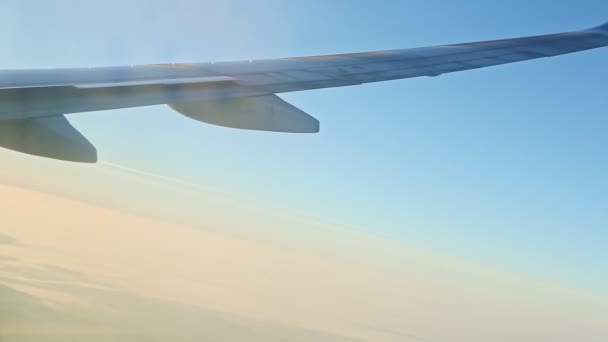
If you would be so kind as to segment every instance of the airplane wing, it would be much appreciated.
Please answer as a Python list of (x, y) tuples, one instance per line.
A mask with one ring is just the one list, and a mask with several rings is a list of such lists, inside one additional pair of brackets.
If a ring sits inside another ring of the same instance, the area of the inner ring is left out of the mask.
[[(96, 160), (95, 149), (91, 149), (66, 120), (39, 120), (48, 117), (60, 117), (64, 114), (140, 106), (166, 104), (178, 112), (196, 120), (227, 127), (269, 131), (311, 133), (319, 131), (318, 121), (304, 112), (280, 99), (276, 94), (304, 90), (355, 85), (367, 83), (425, 76), (433, 77), (448, 73), (554, 56), (608, 46), (608, 23), (588, 30), (538, 36), (452, 45), (346, 54), (220, 63), (164, 64), (134, 66), (78, 69), (30, 70), (0, 70), (0, 138), (3, 130), (3, 121), (36, 122), (19, 126), (27, 135), (28, 126), (37, 127), (35, 134), (39, 141), (56, 140), (58, 132), (66, 134), (64, 141), (85, 144), (87, 148), (72, 148), (65, 151), (78, 151), (83, 155), (48, 153), (38, 151), (37, 155), (60, 159), (88, 162)], [(7, 138), (11, 134), (4, 134), (0, 146), (29, 153)], [(48, 136), (40, 126), (50, 122), (55, 127)], [(55, 129), (60, 122), (64, 125), (63, 129)]]
[(265, 60), (253, 62), (218, 63), (207, 67), (214, 73), (233, 77), (239, 85), (251, 87), (260, 87), (267, 91), (275, 93), (351, 85), (424, 76), (438, 76), (442, 74), (560, 55), (607, 46), (608, 42), (608, 23), (593, 29), (575, 32), (511, 39), (417, 48), (334, 55)]

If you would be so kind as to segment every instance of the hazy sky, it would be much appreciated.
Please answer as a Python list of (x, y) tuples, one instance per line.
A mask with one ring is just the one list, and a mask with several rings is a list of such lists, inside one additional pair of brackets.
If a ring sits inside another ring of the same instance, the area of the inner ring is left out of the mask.
[[(24, 186), (155, 219), (196, 226), (206, 219), (201, 212), (224, 220), (254, 207), (267, 213), (246, 224), (237, 222), (231, 234), (241, 237), (271, 239), (277, 231), (299, 239), (307, 226), (287, 224), (283, 216), (343, 229), (350, 234), (358, 231), (411, 248), (588, 295), (608, 297), (608, 157), (606, 81), (608, 77), (608, 48), (571, 55), (429, 78), (421, 78), (352, 87), (286, 94), (282, 97), (322, 121), (319, 135), (287, 135), (226, 129), (192, 121), (162, 106), (70, 115), (69, 120), (98, 147), (101, 165), (79, 166), (1, 151), (1, 183)], [(484, 1), (167, 1), (4, 1), (0, 14), (1, 68), (39, 68), (252, 59), (378, 50), (464, 42), (583, 29), (608, 21), (607, 1), (542, 0)], [(192, 186), (211, 195), (203, 203), (184, 189)], [(323, 237), (323, 229), (313, 229), (309, 240), (312, 250)], [(181, 190), (163, 188), (165, 183), (177, 183)], [(111, 177), (111, 173), (129, 174), (121, 178)], [(384, 264), (395, 262), (385, 255)]]

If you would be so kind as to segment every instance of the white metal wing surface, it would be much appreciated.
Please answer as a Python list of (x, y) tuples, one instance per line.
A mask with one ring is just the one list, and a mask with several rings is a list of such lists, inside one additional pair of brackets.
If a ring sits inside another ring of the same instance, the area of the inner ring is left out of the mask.
[(366, 83), (425, 76), (438, 76), (442, 74), (554, 56), (608, 46), (608, 23), (588, 30), (539, 36), (440, 46), (345, 54), (234, 62), (147, 65), (77, 69), (19, 70), (0, 70), (0, 146), (22, 152), (58, 159), (93, 163), (96, 159), (96, 150), (63, 118), (63, 114), (162, 104), (167, 104), (178, 112), (196, 120), (233, 128), (286, 132), (313, 133), (319, 130), (318, 121), (299, 109), (280, 99), (276, 94), (304, 90), (355, 85)]

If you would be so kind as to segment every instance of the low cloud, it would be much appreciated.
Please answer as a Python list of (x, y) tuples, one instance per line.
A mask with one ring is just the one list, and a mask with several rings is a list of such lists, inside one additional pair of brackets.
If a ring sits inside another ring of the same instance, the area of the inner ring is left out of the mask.
[(0, 245), (5, 244), (16, 244), (17, 242), (17, 241), (14, 237), (6, 235), (0, 233)]

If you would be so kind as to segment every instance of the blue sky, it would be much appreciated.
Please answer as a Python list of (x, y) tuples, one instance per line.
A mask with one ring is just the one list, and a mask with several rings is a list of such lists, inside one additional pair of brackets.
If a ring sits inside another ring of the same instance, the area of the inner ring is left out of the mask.
[[(214, 186), (325, 221), (390, 237), (430, 249), (569, 286), (604, 293), (608, 285), (608, 251), (605, 247), (608, 240), (608, 146), (605, 86), (608, 75), (608, 48), (566, 56), (441, 76), (352, 87), (287, 94), (282, 97), (321, 120), (320, 135), (286, 135), (232, 130), (196, 123), (162, 106), (72, 115), (68, 118), (96, 145), (103, 160), (151, 172)], [(2, 68), (38, 68), (251, 59), (389, 49), (473, 41), (583, 29), (608, 21), (608, 4), (604, 1), (452, 1), (157, 1), (20, 1), (5, 1), (0, 18)]]

